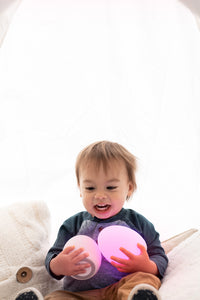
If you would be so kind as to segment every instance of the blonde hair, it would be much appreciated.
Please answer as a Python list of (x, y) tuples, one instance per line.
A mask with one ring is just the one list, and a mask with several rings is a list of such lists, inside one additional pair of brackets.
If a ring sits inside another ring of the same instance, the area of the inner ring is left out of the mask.
[(136, 157), (120, 144), (108, 141), (100, 141), (91, 144), (83, 149), (78, 155), (77, 158), (75, 167), (77, 182), (79, 186), (80, 182), (79, 180), (80, 174), (80, 170), (81, 166), (86, 165), (91, 162), (95, 163), (98, 169), (102, 163), (105, 173), (109, 165), (111, 159), (118, 161), (123, 161), (126, 168), (129, 181), (133, 184), (134, 190), (135, 191), (137, 187), (136, 183), (135, 174), (137, 165), (136, 162)]

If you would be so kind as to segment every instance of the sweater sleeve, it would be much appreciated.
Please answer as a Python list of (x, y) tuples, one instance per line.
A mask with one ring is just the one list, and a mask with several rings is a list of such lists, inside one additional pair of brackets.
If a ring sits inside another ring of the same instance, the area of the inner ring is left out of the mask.
[(147, 251), (151, 260), (155, 262), (157, 266), (159, 272), (159, 276), (161, 280), (163, 277), (168, 264), (168, 259), (162, 246), (161, 245), (159, 237), (159, 234), (155, 229), (152, 223), (149, 222), (148, 226), (145, 229), (145, 234), (147, 245)]
[(67, 241), (74, 236), (75, 236), (79, 229), (84, 218), (84, 213), (80, 213), (71, 217), (64, 222), (60, 228), (58, 232), (57, 238), (54, 244), (49, 250), (46, 256), (45, 263), (46, 268), (49, 274), (54, 278), (59, 280), (63, 278), (65, 276), (57, 276), (51, 272), (50, 268), (50, 264), (51, 260), (57, 256), (63, 249)]
[(145, 239), (147, 246), (147, 251), (150, 258), (150, 259), (156, 263), (159, 273), (159, 278), (162, 279), (163, 277), (168, 264), (168, 259), (163, 248), (160, 243), (159, 234), (155, 229), (153, 224), (143, 216), (139, 214), (134, 211), (129, 211), (129, 220), (131, 220), (134, 225), (135, 228), (141, 236)]

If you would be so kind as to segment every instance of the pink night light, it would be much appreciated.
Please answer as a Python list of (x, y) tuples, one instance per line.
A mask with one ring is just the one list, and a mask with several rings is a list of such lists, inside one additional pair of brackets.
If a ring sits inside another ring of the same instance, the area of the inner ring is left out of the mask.
[(90, 267), (86, 269), (86, 273), (81, 273), (72, 277), (78, 280), (85, 280), (90, 278), (94, 276), (98, 271), (100, 267), (101, 263), (101, 257), (102, 259), (101, 253), (96, 242), (91, 238), (85, 235), (77, 235), (69, 239), (64, 248), (68, 247), (69, 246), (75, 246), (75, 247), (74, 251), (80, 248), (84, 248), (84, 252), (86, 252), (90, 255), (88, 257), (80, 261), (79, 263), (89, 263)]
[(135, 255), (140, 255), (141, 251), (140, 250), (137, 246), (138, 243), (142, 245), (147, 249), (147, 246), (145, 240), (135, 231), (127, 227), (119, 225), (113, 225), (105, 228), (101, 231), (98, 237), (98, 245), (101, 252), (106, 259), (110, 262), (112, 261), (110, 257), (115, 256), (120, 258), (127, 259), (127, 257), (121, 250), (120, 252), (120, 247), (122, 247), (129, 251)]

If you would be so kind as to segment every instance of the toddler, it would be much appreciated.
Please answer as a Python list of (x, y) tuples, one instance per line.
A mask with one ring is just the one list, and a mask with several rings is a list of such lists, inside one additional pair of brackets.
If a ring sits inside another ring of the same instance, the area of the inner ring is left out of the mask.
[[(100, 141), (92, 144), (88, 146), (79, 153), (76, 163), (76, 176), (81, 198), (86, 211), (80, 212), (66, 220), (60, 227), (56, 241), (49, 251), (46, 257), (46, 267), (51, 276), (59, 280), (63, 278), (63, 291), (56, 291), (46, 296), (44, 300), (63, 300), (67, 299), (96, 300), (112, 300), (116, 299), (121, 300), (157, 300), (161, 299), (158, 291), (168, 263), (168, 259), (161, 245), (158, 232), (156, 232), (152, 223), (139, 213), (131, 209), (127, 209), (123, 208), (125, 201), (128, 200), (136, 189), (135, 173), (136, 169), (136, 158), (129, 151), (119, 144), (107, 141)], [(103, 256), (102, 261), (99, 271), (92, 278), (85, 280), (78, 280), (71, 277), (85, 272), (90, 265), (86, 262), (80, 264), (79, 262), (87, 257), (89, 253), (85, 253), (83, 247), (76, 250), (72, 246), (68, 247), (63, 250), (64, 246), (69, 239), (76, 235), (86, 235), (97, 241), (99, 232), (104, 228), (113, 225), (119, 225), (128, 227), (138, 232), (145, 239), (147, 246), (147, 251), (143, 245), (137, 244), (141, 252), (140, 255), (136, 255), (123, 248), (119, 249), (128, 257), (125, 259), (113, 256), (110, 264)]]

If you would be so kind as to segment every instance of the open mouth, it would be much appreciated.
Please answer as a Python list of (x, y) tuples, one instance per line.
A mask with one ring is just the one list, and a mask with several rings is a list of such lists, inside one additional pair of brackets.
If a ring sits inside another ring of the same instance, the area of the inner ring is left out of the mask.
[(95, 209), (99, 211), (105, 211), (109, 209), (110, 207), (110, 205), (106, 204), (104, 205), (95, 205)]

